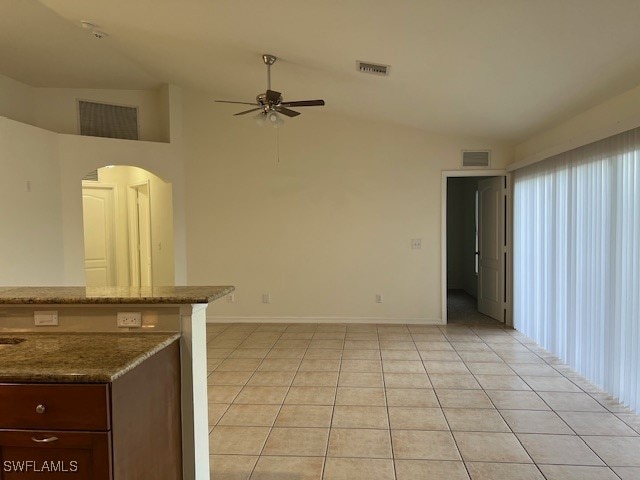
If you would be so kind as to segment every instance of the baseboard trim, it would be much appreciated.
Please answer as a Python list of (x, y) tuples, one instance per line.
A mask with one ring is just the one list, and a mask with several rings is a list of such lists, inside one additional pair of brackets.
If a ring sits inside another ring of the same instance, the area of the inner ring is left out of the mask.
[(249, 316), (225, 316), (211, 315), (207, 317), (207, 323), (320, 323), (361, 324), (365, 323), (376, 324), (406, 324), (429, 325), (443, 325), (441, 319), (415, 318), (399, 318), (377, 317), (313, 317)]

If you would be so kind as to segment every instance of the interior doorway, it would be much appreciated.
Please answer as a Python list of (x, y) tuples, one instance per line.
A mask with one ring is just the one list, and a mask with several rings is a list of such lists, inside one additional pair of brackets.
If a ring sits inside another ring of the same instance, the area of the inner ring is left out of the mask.
[(85, 263), (86, 286), (130, 286), (137, 287), (170, 286), (175, 282), (173, 235), (173, 209), (172, 186), (152, 173), (138, 167), (126, 166), (107, 166), (90, 173), (82, 180)]
[(504, 171), (443, 172), (443, 248), (442, 313), (443, 323), (473, 323), (504, 324), (507, 319), (507, 225), (506, 217), (507, 197), (507, 177)]

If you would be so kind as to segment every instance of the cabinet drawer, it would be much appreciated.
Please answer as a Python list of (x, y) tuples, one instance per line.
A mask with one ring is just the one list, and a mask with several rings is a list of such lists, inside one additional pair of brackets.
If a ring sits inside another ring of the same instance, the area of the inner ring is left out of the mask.
[(0, 430), (0, 456), (2, 460), (0, 480), (51, 480), (58, 479), (62, 480), (72, 478), (78, 480), (112, 480), (110, 441), (110, 432), (27, 431), (12, 430)]
[(60, 384), (0, 384), (0, 428), (16, 428), (58, 430), (84, 430), (105, 431), (110, 429), (110, 414), (108, 385), (100, 384), (90, 385)]

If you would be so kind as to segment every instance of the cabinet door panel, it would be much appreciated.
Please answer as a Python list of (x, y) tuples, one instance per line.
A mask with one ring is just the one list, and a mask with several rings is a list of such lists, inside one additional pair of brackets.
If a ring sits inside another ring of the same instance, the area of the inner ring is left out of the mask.
[(0, 428), (9, 429), (22, 428), (56, 430), (84, 430), (105, 431), (110, 429), (109, 409), (109, 394), (108, 385), (100, 384), (91, 385), (75, 384), (0, 384), (0, 412), (11, 412), (11, 415), (0, 415)]
[(109, 433), (50, 431), (22, 431), (2, 430), (0, 434), (0, 480), (74, 479), (79, 480), (111, 480), (111, 457), (110, 446), (111, 442)]

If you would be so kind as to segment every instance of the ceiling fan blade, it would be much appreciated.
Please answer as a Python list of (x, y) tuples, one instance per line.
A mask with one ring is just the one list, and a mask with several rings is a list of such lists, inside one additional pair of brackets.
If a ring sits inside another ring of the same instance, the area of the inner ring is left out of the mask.
[(271, 90), (267, 90), (266, 93), (266, 98), (269, 103), (273, 104), (278, 103), (281, 97), (281, 93), (276, 91)]
[(214, 101), (218, 103), (238, 104), (248, 105), (252, 105), (256, 106), (260, 104), (256, 103), (244, 102), (233, 101), (217, 100), (216, 100)]
[(262, 107), (257, 107), (259, 108), (255, 108), (244, 111), (234, 114), (234, 116), (237, 116), (246, 114), (260, 110), (262, 110)]
[(294, 117), (300, 115), (300, 112), (297, 112), (281, 106), (275, 106), (274, 109), (278, 112), (283, 114), (289, 117)]
[(291, 101), (283, 102), (279, 105), (286, 107), (292, 107), (315, 106), (324, 106), (325, 104), (324, 100), (318, 99), (320, 100), (313, 100), (295, 101)]

